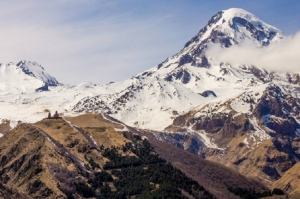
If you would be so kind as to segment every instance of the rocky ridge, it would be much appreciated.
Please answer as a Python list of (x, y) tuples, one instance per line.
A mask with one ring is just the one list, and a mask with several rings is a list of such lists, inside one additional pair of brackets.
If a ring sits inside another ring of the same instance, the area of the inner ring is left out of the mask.
[[(0, 195), (7, 189), (15, 195), (19, 195), (25, 198), (65, 198), (69, 197), (80, 198), (100, 197), (105, 198), (117, 198), (134, 195), (141, 198), (150, 194), (179, 194), (186, 198), (194, 196), (206, 198), (240, 198), (228, 190), (228, 187), (238, 187), (252, 189), (258, 193), (269, 190), (258, 182), (249, 179), (221, 165), (207, 161), (179, 149), (177, 158), (184, 160), (180, 165), (177, 160), (172, 159), (171, 153), (177, 150), (150, 137), (149, 141), (145, 138), (146, 134), (116, 121), (107, 120), (99, 114), (87, 114), (76, 117), (70, 117), (62, 119), (45, 119), (34, 124), (21, 124), (0, 139), (0, 186), (4, 187)], [(167, 190), (175, 189), (171, 192), (163, 190), (165, 185), (157, 174), (164, 175), (164, 180), (170, 180)], [(189, 178), (194, 178), (190, 175), (192, 170), (187, 169), (186, 166), (196, 168), (198, 174), (195, 182)], [(179, 168), (190, 177), (185, 177), (183, 173), (167, 163), (160, 157), (167, 158), (174, 166)], [(120, 172), (139, 172), (134, 175), (128, 175), (124, 180)], [(198, 185), (198, 189), (192, 189), (181, 182), (191, 182), (194, 188)], [(144, 174), (149, 182), (140, 184)], [(179, 185), (173, 184), (178, 178), (182, 179)], [(138, 177), (130, 182), (125, 181), (130, 177)], [(155, 172), (155, 169), (168, 169), (162, 172)], [(148, 188), (152, 189), (151, 193), (147, 193)], [(172, 181), (172, 175), (178, 176)], [(233, 179), (223, 176), (235, 176)], [(147, 172), (154, 172), (149, 177)], [(142, 158), (148, 153), (147, 159)], [(172, 172), (169, 177), (166, 172)], [(205, 187), (199, 186), (197, 182)], [(188, 160), (182, 157), (189, 157)], [(215, 176), (214, 180), (210, 175)], [(218, 182), (213, 181), (218, 178)], [(153, 182), (157, 186), (152, 186)]]

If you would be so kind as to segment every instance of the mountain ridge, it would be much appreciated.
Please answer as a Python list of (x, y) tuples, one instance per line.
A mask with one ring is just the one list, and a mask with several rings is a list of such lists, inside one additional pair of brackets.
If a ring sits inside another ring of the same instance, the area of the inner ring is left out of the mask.
[[(119, 198), (123, 196), (134, 195), (143, 199), (145, 195), (160, 194), (175, 194), (187, 197), (196, 196), (204, 198), (216, 198), (210, 192), (206, 191), (206, 187), (213, 191), (219, 199), (225, 194), (231, 198), (239, 198), (227, 190), (228, 184), (233, 182), (231, 186), (250, 188), (259, 192), (268, 189), (259, 183), (248, 179), (220, 165), (209, 162), (191, 154), (193, 163), (192, 167), (197, 167), (202, 176), (207, 176), (206, 170), (220, 172), (226, 175), (237, 175), (233, 180), (220, 177), (220, 182), (215, 185), (212, 180), (207, 179), (203, 181), (205, 188), (185, 176), (162, 159), (169, 156), (167, 151), (163, 156), (158, 156), (146, 138), (136, 134), (136, 130), (127, 129), (124, 124), (106, 120), (101, 114), (86, 114), (77, 117), (61, 119), (45, 119), (34, 124), (21, 124), (0, 140), (0, 151), (1, 155), (0, 166), (0, 180), (10, 189), (23, 193), (24, 197), (33, 198), (37, 197), (50, 198), (56, 197), (61, 198), (72, 196), (76, 198), (86, 198), (94, 196), (108, 198)], [(165, 167), (169, 170), (153, 173), (145, 184), (140, 184), (142, 177), (152, 170)], [(131, 177), (140, 181), (123, 182), (120, 171), (129, 172), (137, 172), (136, 175), (126, 175), (127, 178)], [(165, 180), (169, 181), (169, 186), (175, 186), (173, 193), (164, 189), (164, 185), (159, 176), (165, 175)], [(100, 150), (94, 147), (74, 126), (81, 129), (99, 146)], [(179, 185), (173, 185), (179, 176), (184, 181), (180, 181)], [(193, 183), (193, 188), (188, 188), (183, 182)], [(172, 173), (177, 177), (171, 183)], [(164, 150), (160, 147), (158, 151), (162, 155)], [(196, 180), (202, 184), (202, 177)], [(114, 191), (104, 192), (104, 188)], [(158, 186), (151, 186), (154, 182)], [(152, 190), (149, 194), (148, 186)], [(217, 192), (219, 186), (223, 187)], [(176, 186), (180, 187), (179, 193)], [(170, 176), (165, 172), (171, 172)], [(107, 182), (110, 188), (106, 188)], [(185, 157), (184, 153), (179, 156)], [(84, 184), (91, 189), (85, 188)], [(143, 157), (148, 153), (147, 158)]]
[[(30, 85), (28, 89), (22, 85), (22, 81), (18, 83), (15, 89), (7, 89), (11, 84), (3, 84), (9, 86), (2, 90), (2, 95), (10, 96), (0, 99), (4, 104), (4, 110), (9, 108), (13, 110), (21, 106), (26, 109), (22, 104), (31, 104), (30, 108), (27, 112), (36, 118), (41, 117), (43, 111), (52, 107), (63, 114), (69, 114), (87, 112), (100, 112), (111, 115), (133, 126), (157, 130), (162, 130), (168, 126), (177, 115), (185, 113), (189, 110), (216, 98), (231, 98), (250, 88), (256, 87), (272, 81), (285, 82), (294, 81), (297, 85), (300, 81), (299, 75), (295, 74), (289, 75), (269, 72), (263, 69), (254, 66), (240, 65), (234, 65), (204, 56), (208, 44), (215, 43), (222, 45), (222, 39), (228, 39), (225, 33), (235, 34), (235, 26), (230, 27), (230, 20), (236, 17), (251, 20), (238, 27), (249, 26), (249, 30), (263, 31), (265, 36), (274, 31), (275, 36), (269, 38), (268, 42), (280, 42), (283, 38), (281, 31), (261, 21), (253, 15), (241, 9), (231, 9), (219, 12), (209, 20), (208, 25), (201, 29), (197, 35), (198, 43), (195, 38), (181, 51), (160, 64), (148, 70), (142, 72), (130, 79), (120, 82), (103, 85), (92, 84), (64, 85), (59, 84), (57, 80), (48, 74), (35, 62), (20, 61), (17, 65), (25, 71), (30, 67), (38, 68), (38, 70), (28, 72), (27, 80), (37, 77)], [(14, 116), (16, 111), (7, 111), (0, 119), (16, 120)], [(242, 40), (250, 40), (264, 46), (257, 37), (247, 34)], [(243, 44), (238, 37), (240, 33), (231, 37), (232, 45)], [(154, 120), (157, 114), (161, 115), (161, 123)], [(17, 97), (8, 93), (26, 93)], [(27, 121), (21, 113), (18, 120)], [(226, 91), (226, 87), (230, 87), (231, 97)], [(215, 35), (210, 33), (218, 31), (224, 33)], [(44, 92), (32, 93), (38, 91), (50, 91), (51, 95)], [(211, 90), (215, 95), (205, 95)], [(239, 32), (249, 32), (246, 28)], [(250, 27), (250, 22), (255, 23)], [(207, 38), (201, 39), (206, 34)], [(224, 18), (226, 22), (222, 23)], [(26, 119), (29, 122), (34, 121)]]
[[(273, 72), (256, 66), (236, 63), (227, 63), (213, 56), (207, 56), (206, 52), (210, 45), (218, 45), (225, 49), (235, 45), (247, 48), (247, 42), (253, 43), (259, 48), (267, 48), (271, 43), (284, 42), (284, 37), (281, 31), (263, 22), (253, 15), (241, 9), (230, 9), (218, 13), (211, 18), (206, 26), (200, 30), (198, 34), (190, 40), (180, 52), (168, 58), (163, 62), (124, 81), (102, 85), (87, 83), (75, 85), (62, 85), (44, 71), (42, 67), (34, 62), (20, 62), (18, 66), (13, 64), (1, 65), (0, 74), (5, 83), (0, 86), (0, 106), (2, 111), (0, 117), (3, 121), (3, 134), (7, 133), (7, 125), (14, 127), (23, 122), (35, 122), (46, 116), (49, 112), (57, 110), (61, 116), (72, 116), (87, 113), (99, 113), (109, 115), (124, 123), (137, 129), (148, 130), (157, 140), (164, 141), (208, 160), (218, 162), (247, 176), (252, 177), (271, 187), (277, 182), (282, 187), (286, 187), (285, 192), (293, 192), (297, 187), (290, 188), (281, 177), (287, 176), (286, 172), (296, 164), (300, 158), (299, 138), (300, 134), (300, 86), (300, 76), (296, 73), (285, 73)], [(14, 81), (13, 75), (18, 76), (20, 81)]]

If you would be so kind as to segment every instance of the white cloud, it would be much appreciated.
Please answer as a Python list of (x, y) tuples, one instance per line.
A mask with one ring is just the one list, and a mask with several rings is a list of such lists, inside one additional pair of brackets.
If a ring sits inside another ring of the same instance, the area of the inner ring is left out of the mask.
[(209, 47), (207, 54), (209, 56), (215, 57), (219, 60), (233, 64), (244, 64), (257, 66), (266, 69), (270, 71), (285, 72), (300, 72), (300, 31), (298, 33), (292, 36), (288, 36), (282, 41), (271, 44), (270, 47), (258, 48), (252, 44), (248, 43), (240, 46), (236, 45), (229, 48), (222, 48), (218, 45), (214, 45)]

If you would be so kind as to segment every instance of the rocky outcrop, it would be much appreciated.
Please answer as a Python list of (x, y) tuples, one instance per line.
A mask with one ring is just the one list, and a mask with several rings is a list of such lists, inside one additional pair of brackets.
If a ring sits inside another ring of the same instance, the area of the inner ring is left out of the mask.
[[(300, 158), (299, 154), (300, 150), (299, 137), (299, 113), (298, 104), (300, 104), (299, 99), (291, 92), (294, 88), (269, 84), (265, 89), (260, 97), (256, 94), (252, 96), (248, 95), (242, 95), (233, 100), (251, 104), (248, 113), (240, 113), (233, 110), (231, 106), (234, 103), (230, 100), (220, 103), (209, 103), (206, 105), (175, 118), (172, 125), (165, 129), (168, 132), (172, 132), (173, 138), (169, 139), (167, 133), (160, 137), (162, 140), (165, 136), (167, 142), (198, 155), (206, 159), (218, 162), (237, 170), (244, 175), (255, 178), (271, 186), (273, 181), (278, 180), (296, 164)], [(178, 135), (185, 135), (184, 140)]]
[(251, 23), (245, 19), (240, 17), (235, 17), (233, 18), (232, 19), (232, 23), (229, 23), (230, 26), (235, 29), (238, 29), (237, 26), (242, 26), (246, 28), (251, 34), (252, 37), (259, 41), (262, 41), (262, 45), (265, 46), (269, 45), (271, 40), (274, 38), (277, 33), (272, 31), (269, 32), (259, 29), (259, 25), (258, 27), (256, 27)]
[(214, 92), (210, 90), (207, 90), (202, 93), (200, 94), (204, 97), (207, 97), (212, 96), (217, 97), (217, 96)]
[(265, 91), (260, 100), (257, 104), (255, 108), (253, 113), (256, 117), (260, 118), (264, 121), (264, 125), (271, 129), (278, 135), (287, 135), (293, 137), (297, 136), (295, 133), (299, 127), (300, 129), (300, 124), (296, 121), (297, 120), (293, 117), (299, 115), (300, 112), (297, 105), (300, 101), (300, 100), (284, 93), (280, 87), (274, 85), (270, 85)]

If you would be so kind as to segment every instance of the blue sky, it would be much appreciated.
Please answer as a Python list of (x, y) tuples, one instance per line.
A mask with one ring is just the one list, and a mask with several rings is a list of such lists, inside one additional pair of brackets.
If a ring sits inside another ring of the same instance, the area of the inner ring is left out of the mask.
[(300, 29), (300, 0), (257, 0), (247, 1), (233, 0), (229, 1), (219, 0), (214, 1), (202, 0), (109, 0), (53, 0), (49, 1), (41, 0), (17, 0), (13, 1), (3, 0), (0, 3), (1, 10), (0, 15), (0, 41), (1, 47), (0, 62), (4, 63), (11, 62), (17, 62), (21, 60), (34, 60), (41, 64), (48, 72), (57, 78), (60, 82), (73, 84), (83, 82), (106, 83), (113, 81), (119, 81), (129, 78), (137, 73), (155, 66), (170, 56), (181, 50), (185, 43), (198, 33), (211, 17), (219, 11), (233, 7), (242, 8), (252, 13), (264, 21), (280, 29), (287, 35), (295, 35)]

